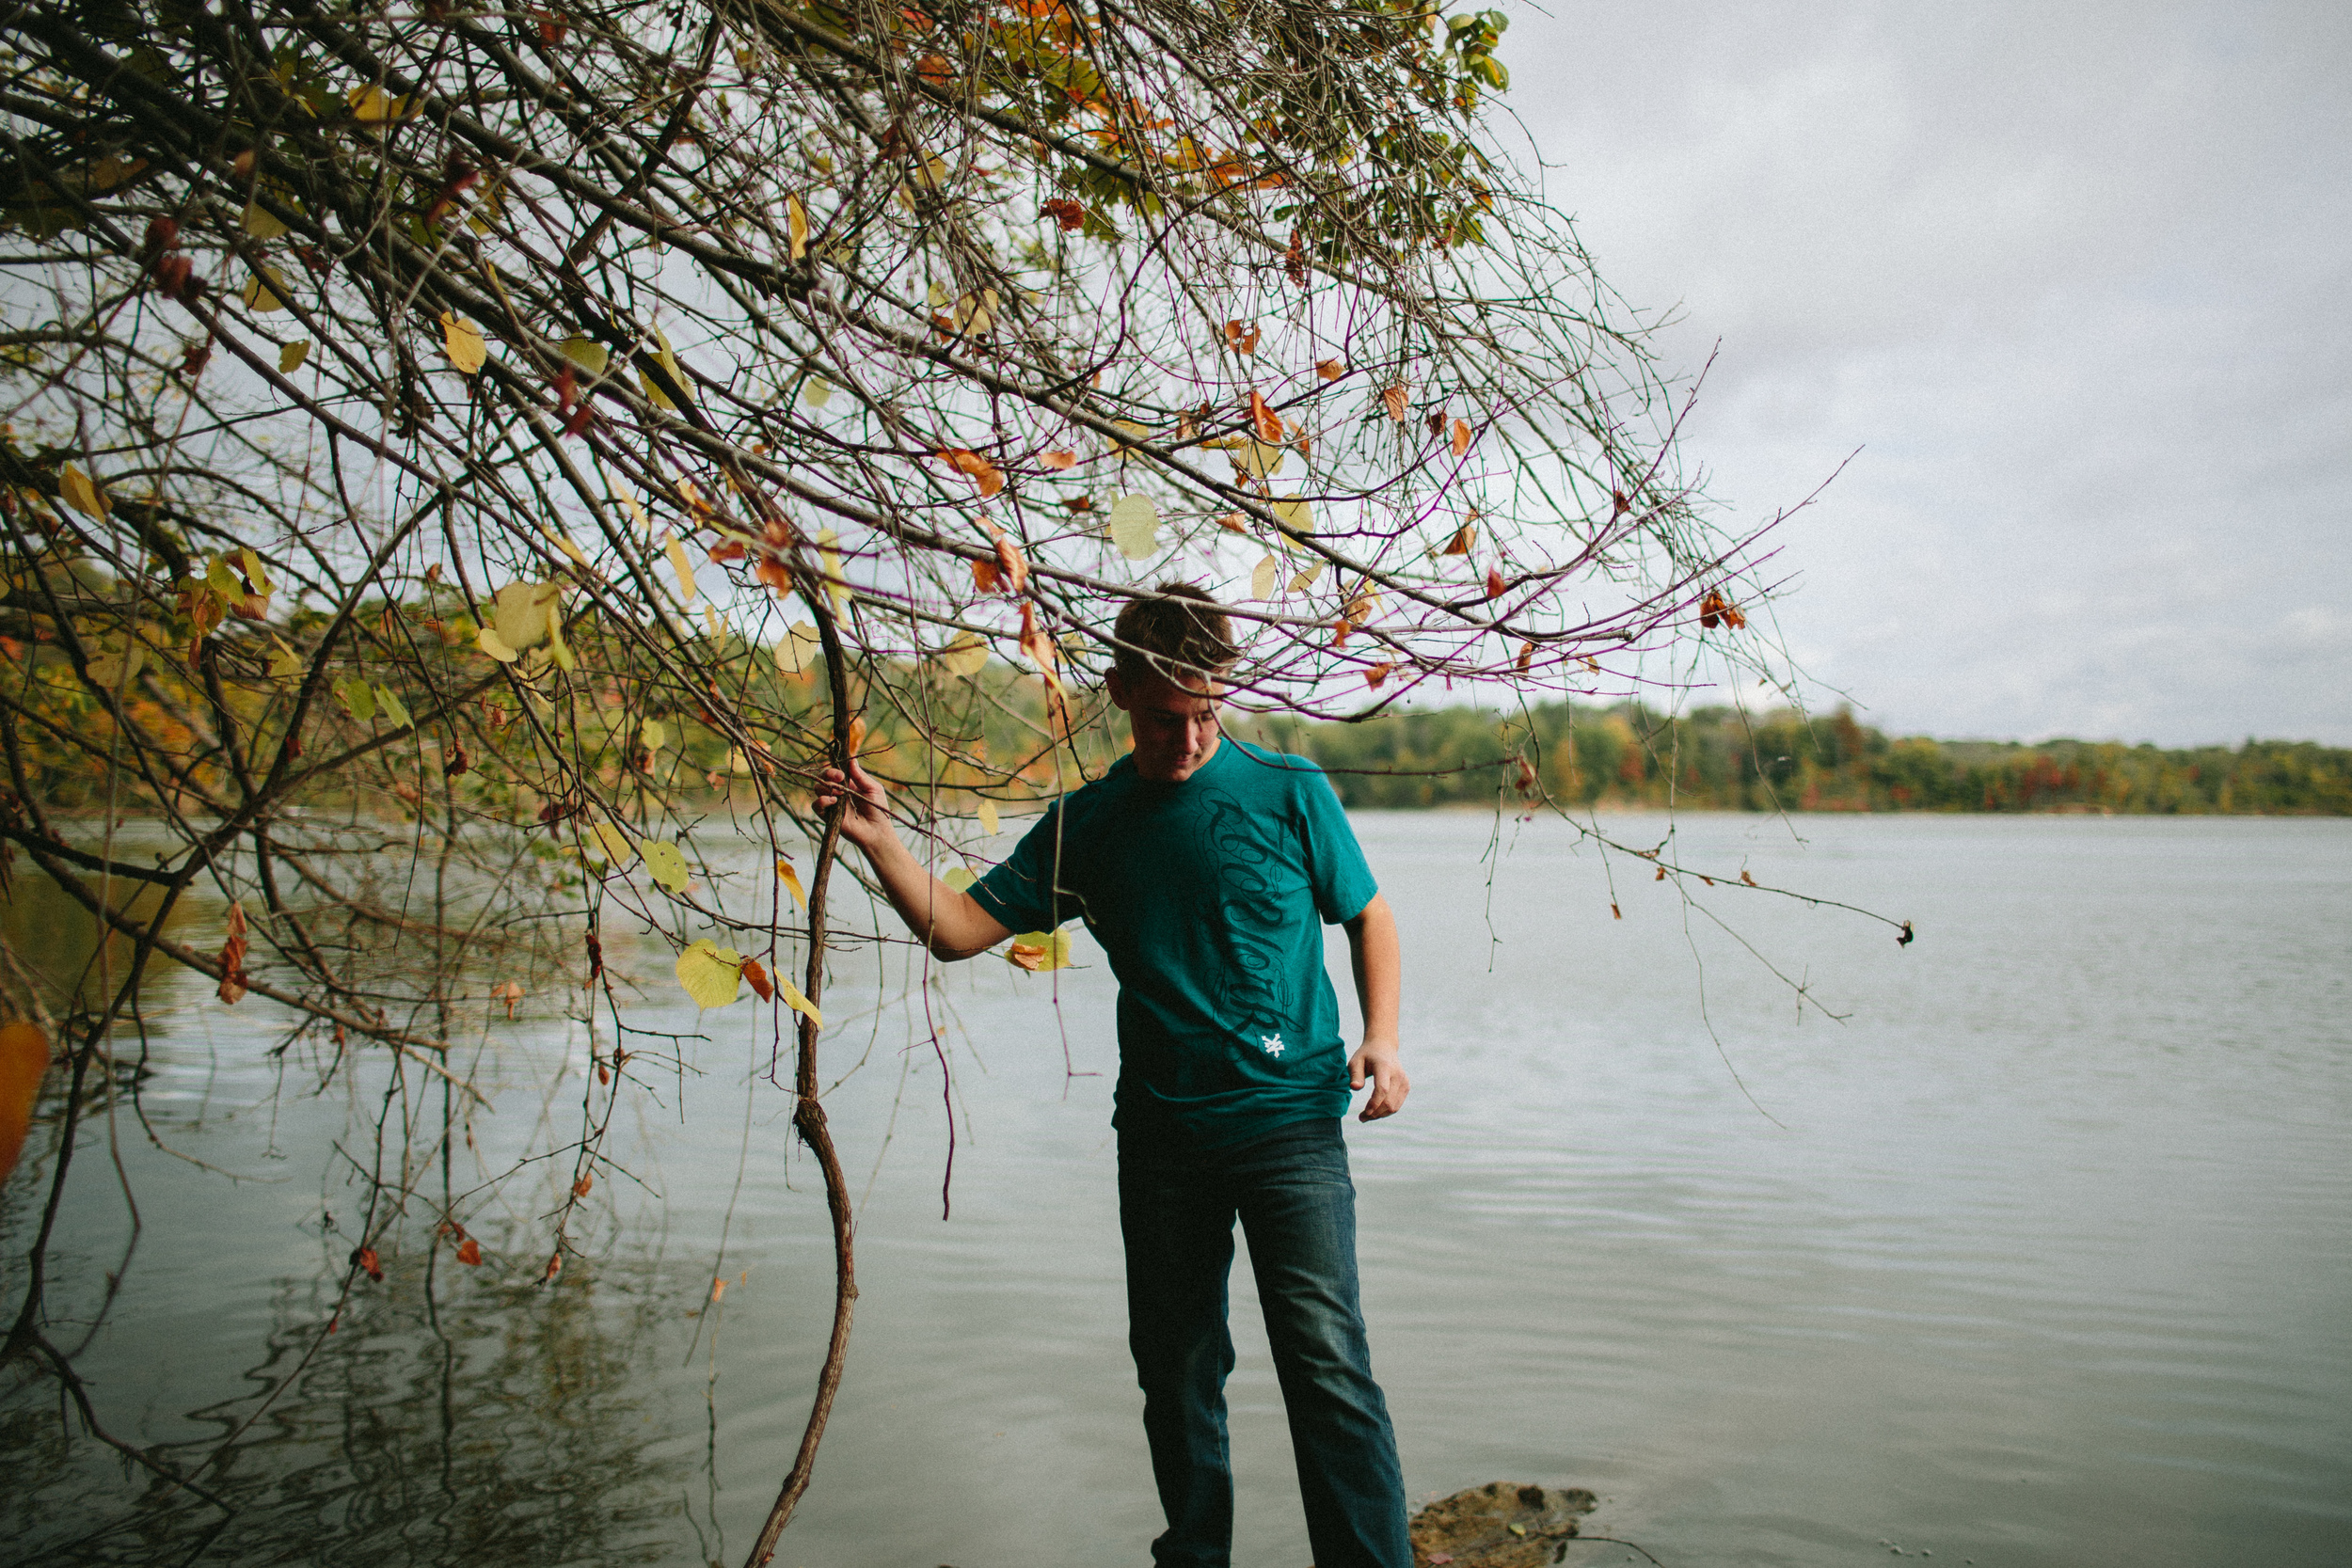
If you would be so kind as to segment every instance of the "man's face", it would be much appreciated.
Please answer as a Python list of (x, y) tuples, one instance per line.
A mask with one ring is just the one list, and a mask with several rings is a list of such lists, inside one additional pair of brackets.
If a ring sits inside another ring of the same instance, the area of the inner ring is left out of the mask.
[(1208, 761), (1220, 742), (1217, 715), (1222, 688), (1215, 682), (1188, 681), (1181, 684), (1154, 673), (1130, 681), (1114, 670), (1107, 679), (1107, 690), (1115, 705), (1128, 714), (1134, 741), (1134, 764), (1141, 777), (1156, 782), (1183, 783)]

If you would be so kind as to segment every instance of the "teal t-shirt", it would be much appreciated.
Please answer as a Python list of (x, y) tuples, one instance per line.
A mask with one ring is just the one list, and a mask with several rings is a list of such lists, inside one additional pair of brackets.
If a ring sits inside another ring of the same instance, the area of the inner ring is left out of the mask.
[(1293, 1123), (1344, 1115), (1350, 1095), (1337, 999), (1326, 970), (1321, 925), (1353, 919), (1378, 891), (1329, 781), (1313, 763), (1224, 737), (1208, 763), (1181, 784), (1141, 779), (1129, 758), (1056, 804), (970, 893), (990, 914), (1014, 932), (1047, 930), (1078, 916), (1105, 952), (1118, 980), (1120, 1060), (1115, 1123), (1126, 1137), (1216, 1148)]

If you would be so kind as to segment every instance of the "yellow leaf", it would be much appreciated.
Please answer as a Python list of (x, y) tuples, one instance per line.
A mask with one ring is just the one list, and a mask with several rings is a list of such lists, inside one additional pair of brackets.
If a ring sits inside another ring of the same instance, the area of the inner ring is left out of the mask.
[(1263, 480), (1280, 472), (1286, 459), (1287, 448), (1250, 439), (1243, 443), (1230, 454), (1236, 470)]
[(560, 611), (551, 607), (548, 617), (548, 627), (549, 656), (558, 669), (568, 673), (577, 668), (577, 660), (563, 636)]
[[(656, 358), (674, 385), (683, 391), (686, 379), (665, 335), (658, 328), (652, 333), (657, 346)], [(676, 405), (649, 374), (640, 371), (641, 387), (650, 402), (664, 409), (675, 411)]]
[(1110, 512), (1109, 530), (1112, 540), (1122, 554), (1131, 560), (1144, 560), (1156, 553), (1159, 518), (1155, 504), (1149, 497), (1139, 494), (1129, 494), (1119, 497)]
[(478, 329), (452, 312), (443, 311), (438, 318), (444, 329), (445, 350), (453, 367), (462, 373), (470, 375), (478, 372), (486, 359), (486, 345)]
[(797, 195), (787, 195), (786, 204), (788, 245), (790, 260), (797, 261), (803, 259), (806, 253), (809, 226), (804, 208)]
[(1279, 580), (1279, 563), (1275, 556), (1268, 554), (1258, 564), (1252, 572), (1250, 597), (1263, 600), (1271, 598)]
[(1000, 825), (997, 806), (993, 800), (982, 798), (977, 809), (982, 830), (987, 836), (993, 837), (1000, 832)]
[(624, 864), (635, 856), (635, 847), (628, 836), (620, 827), (608, 822), (597, 822), (592, 825), (592, 832), (611, 863), (616, 866)]
[(791, 1007), (806, 1016), (817, 1028), (822, 1030), (823, 1018), (820, 1010), (787, 978), (780, 974), (773, 977), (778, 994)]
[(999, 304), (998, 291), (987, 289), (976, 295), (968, 293), (960, 297), (956, 305), (953, 318), (958, 330), (971, 336), (984, 335), (991, 330)]
[(796, 622), (775, 645), (772, 655), (779, 672), (789, 676), (805, 673), (821, 650), (821, 640), (817, 628), (805, 622)]
[(110, 502), (103, 490), (87, 475), (70, 463), (59, 473), (59, 486), (62, 499), (75, 510), (94, 518), (103, 519), (110, 512)]
[(476, 644), (480, 651), (502, 663), (511, 663), (519, 657), (519, 652), (505, 644), (492, 627), (485, 626), (478, 629), (476, 635)]
[(778, 877), (789, 893), (799, 908), (805, 909), (807, 902), (805, 891), (795, 868), (787, 859), (779, 858), (775, 863)]
[(707, 938), (699, 939), (681, 952), (675, 968), (680, 984), (699, 1007), (707, 1009), (729, 1006), (737, 1000), (741, 979), (742, 957), (732, 949), (719, 948)]
[[(1149, 435), (1149, 427), (1136, 421), (1122, 419), (1111, 421), (1113, 428), (1130, 436), (1139, 438)], [(1132, 450), (1129, 445), (1114, 440), (1110, 449), (1114, 455), (1122, 454)]]
[(305, 361), (311, 346), (310, 341), (305, 340), (285, 344), (280, 350), (278, 367), (281, 373), (290, 373), (300, 367)]
[(668, 737), (666, 726), (660, 720), (648, 719), (642, 723), (640, 732), (643, 744), (650, 751), (659, 752), (666, 745)]
[(548, 533), (570, 560), (580, 566), (586, 567), (591, 563), (579, 545), (566, 532), (552, 529), (547, 529)]
[(604, 375), (609, 364), (609, 351), (605, 345), (594, 339), (580, 335), (573, 335), (566, 338), (561, 345), (561, 353), (566, 361), (592, 375)]
[(1294, 578), (1289, 585), (1289, 592), (1295, 594), (1304, 592), (1313, 584), (1321, 571), (1321, 562), (1315, 562), (1302, 568)]
[(656, 881), (673, 894), (683, 894), (689, 879), (687, 863), (677, 846), (668, 841), (644, 840), (638, 847), (648, 872)]
[(100, 687), (112, 690), (120, 690), (141, 667), (148, 650), (146, 643), (134, 635), (119, 641), (110, 639), (103, 646), (104, 650), (90, 657), (87, 668), (90, 676)]
[(1286, 499), (1270, 501), (1269, 506), (1279, 525), (1288, 532), (1303, 534), (1311, 531), (1314, 523), (1311, 501), (1298, 499)]
[(240, 549), (241, 563), (253, 593), (265, 597), (274, 592), (274, 586), (258, 553), (248, 546)]
[(819, 547), (820, 567), (826, 581), (826, 593), (832, 600), (836, 614), (846, 609), (849, 591), (844, 582), (841, 558), (835, 546), (838, 541), (837, 531), (829, 528), (818, 531), (816, 542)]
[(289, 227), (256, 200), (249, 200), (243, 214), (242, 225), (244, 231), (257, 240), (266, 241), (281, 237), (290, 231)]
[(937, 661), (950, 674), (964, 677), (976, 676), (984, 667), (989, 657), (988, 643), (975, 634), (967, 633), (936, 655)]
[(286, 285), (277, 268), (266, 263), (261, 263), (244, 290), (242, 297), (246, 305), (259, 313), (272, 313), (285, 309)]
[(834, 388), (830, 383), (820, 378), (811, 377), (803, 385), (801, 399), (805, 406), (812, 410), (821, 410), (827, 405), (833, 394)]
[(299, 676), (305, 668), (304, 659), (281, 639), (272, 636), (278, 649), (270, 655), (267, 669), (268, 675), (274, 680), (283, 681)]
[(493, 621), (498, 641), (504, 648), (517, 654), (544, 643), (550, 636), (556, 606), (565, 585), (560, 581), (536, 582), (517, 581), (500, 589), (494, 597)]
[(960, 892), (966, 891), (977, 883), (977, 879), (966, 866), (957, 865), (944, 874), (942, 880), (950, 890)]
[(405, 118), (413, 112), (414, 105), (412, 97), (388, 95), (379, 87), (372, 85), (353, 90), (346, 96), (354, 119), (365, 128), (377, 129)]
[(707, 604), (703, 607), (707, 637), (714, 642), (722, 641), (723, 638), (723, 629), (722, 622), (716, 610), (712, 606)]
[(1032, 932), (1015, 936), (1007, 956), (1008, 961), (1032, 973), (1057, 970), (1071, 965), (1071, 941), (1066, 931), (1057, 930), (1051, 932)]
[(690, 558), (681, 541), (669, 536), (665, 546), (667, 557), (676, 578), (681, 602), (691, 605), (698, 595), (699, 592), (692, 571)]

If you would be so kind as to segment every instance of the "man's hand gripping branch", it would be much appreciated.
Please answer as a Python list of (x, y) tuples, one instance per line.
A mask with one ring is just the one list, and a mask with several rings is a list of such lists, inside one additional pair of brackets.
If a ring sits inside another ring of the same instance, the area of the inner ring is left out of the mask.
[(933, 956), (946, 962), (968, 958), (1006, 940), (1011, 933), (965, 892), (955, 890), (930, 874), (899, 839), (882, 786), (850, 758), (846, 777), (841, 768), (827, 768), (814, 802), (820, 813), (846, 800), (841, 833), (864, 853), (892, 905), (913, 933), (924, 941)]

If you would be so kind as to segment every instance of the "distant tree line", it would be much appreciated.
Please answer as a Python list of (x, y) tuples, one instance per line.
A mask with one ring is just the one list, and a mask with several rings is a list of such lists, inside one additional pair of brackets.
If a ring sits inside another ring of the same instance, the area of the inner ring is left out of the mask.
[(2103, 811), (2136, 814), (2352, 815), (2352, 751), (2310, 743), (2248, 739), (2242, 746), (2181, 749), (2060, 739), (2036, 744), (1894, 737), (1858, 722), (1848, 710), (1809, 719), (1784, 708), (1759, 714), (1709, 706), (1671, 718), (1633, 703), (1609, 706), (1549, 704), (1510, 714), (1466, 707), (1395, 713), (1359, 723), (1268, 720), (1254, 732), (1325, 767), (1350, 808), (1404, 808), (1491, 803), (1500, 792), (1518, 800), (1531, 783), (1564, 805), (1737, 810), (2017, 812)]

